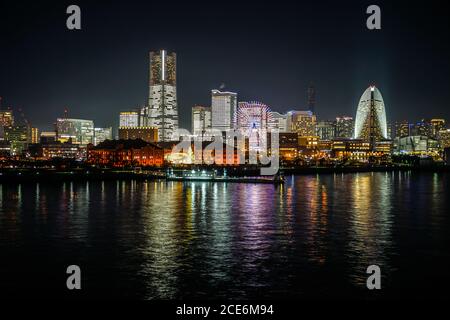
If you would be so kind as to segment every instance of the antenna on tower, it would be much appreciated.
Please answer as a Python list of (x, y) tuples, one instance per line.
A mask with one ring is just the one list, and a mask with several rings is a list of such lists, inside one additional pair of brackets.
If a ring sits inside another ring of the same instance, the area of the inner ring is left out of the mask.
[(68, 118), (68, 114), (69, 112), (68, 107), (65, 107), (64, 112), (64, 119), (67, 119)]
[(308, 93), (307, 91), (308, 97), (308, 101), (307, 106), (308, 104), (308, 110), (312, 112), (314, 115), (315, 111), (316, 97), (316, 93), (315, 88), (312, 83), (311, 83), (308, 88)]

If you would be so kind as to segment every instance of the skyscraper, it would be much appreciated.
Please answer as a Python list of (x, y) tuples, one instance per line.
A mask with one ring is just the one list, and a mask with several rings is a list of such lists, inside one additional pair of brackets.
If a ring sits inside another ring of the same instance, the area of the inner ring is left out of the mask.
[(144, 108), (143, 112), (144, 122), (140, 126), (151, 126), (158, 128), (158, 136), (160, 141), (173, 141), (178, 139), (178, 112), (176, 86), (176, 53), (169, 53), (164, 50), (158, 52), (150, 52), (149, 58), (150, 62), (149, 73), (149, 95), (148, 106)]
[(222, 92), (218, 90), (211, 90), (211, 100), (212, 122), (212, 128), (224, 131), (235, 128), (236, 119), (237, 103), (237, 93), (229, 92)]
[(278, 130), (280, 132), (288, 132), (287, 127), (287, 115), (285, 114), (281, 114), (278, 112), (271, 111), (270, 113), (269, 111), (269, 122), (268, 126), (270, 131), (274, 130)]
[(109, 127), (105, 128), (94, 128), (94, 146), (95, 146), (102, 142), (106, 140), (112, 140), (112, 127)]
[(316, 116), (310, 111), (289, 111), (287, 114), (287, 127), (289, 132), (296, 132), (300, 136), (315, 136), (316, 132)]
[(334, 121), (330, 121), (322, 120), (317, 123), (316, 128), (316, 135), (320, 137), (321, 140), (330, 140), (334, 138), (335, 137), (336, 129), (335, 123)]
[(68, 141), (70, 138), (72, 141), (72, 143), (86, 145), (94, 142), (94, 124), (92, 120), (75, 119), (65, 118), (57, 118), (56, 125), (57, 139), (62, 142)]
[(444, 119), (440, 119), (434, 118), (433, 120), (432, 118), (430, 122), (431, 124), (432, 137), (437, 138), (440, 131), (444, 129), (445, 129), (445, 121)]
[(386, 115), (384, 102), (380, 91), (374, 86), (370, 86), (365, 91), (361, 97), (357, 109), (355, 125), (355, 138), (364, 140), (370, 142), (371, 148), (374, 149), (377, 141), (380, 141), (388, 138)]
[(192, 134), (198, 137), (203, 137), (205, 134), (207, 130), (211, 129), (211, 107), (206, 107), (197, 105), (192, 108)]
[(347, 116), (338, 116), (340, 117), (336, 117), (336, 137), (339, 138), (352, 138), (354, 135), (354, 121), (353, 117)]
[(119, 115), (119, 126), (122, 127), (135, 127), (139, 126), (140, 123), (139, 118), (139, 112), (137, 111), (121, 111)]

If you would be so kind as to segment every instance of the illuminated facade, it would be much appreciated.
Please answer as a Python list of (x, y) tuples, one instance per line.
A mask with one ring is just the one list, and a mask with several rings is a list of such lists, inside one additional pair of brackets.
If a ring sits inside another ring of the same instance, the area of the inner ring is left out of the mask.
[(376, 142), (388, 138), (386, 115), (384, 102), (380, 91), (375, 86), (371, 86), (365, 90), (359, 102), (356, 115), (354, 135), (355, 139), (362, 139), (370, 142), (372, 147), (374, 147)]
[(39, 129), (35, 127), (32, 127), (31, 130), (31, 143), (36, 144), (34, 143), (39, 143), (40, 139), (39, 134)]
[(269, 113), (269, 124), (268, 122), (269, 131), (277, 130), (280, 132), (288, 132), (287, 127), (287, 115), (285, 114), (281, 114), (277, 112), (272, 111), (270, 112)]
[(158, 141), (158, 129), (155, 127), (119, 127), (119, 139), (127, 140), (142, 139), (143, 141), (153, 143)]
[(121, 111), (119, 115), (119, 126), (122, 127), (135, 127), (139, 126), (140, 123), (139, 118), (140, 120), (139, 112), (137, 111)]
[(75, 119), (65, 118), (58, 118), (56, 122), (56, 126), (57, 138), (60, 142), (66, 142), (70, 140), (75, 144), (85, 145), (90, 144), (94, 142), (94, 124), (92, 120)]
[(156, 127), (158, 130), (158, 136), (160, 141), (173, 141), (178, 139), (178, 113), (176, 83), (176, 53), (168, 53), (165, 49), (158, 52), (150, 52), (149, 89), (149, 96), (148, 105), (142, 111), (144, 121), (139, 125), (143, 126)]
[(14, 124), (14, 119), (12, 110), (0, 110), (0, 126), (6, 127), (11, 126)]
[(400, 138), (410, 136), (411, 132), (411, 124), (406, 120), (402, 120), (404, 121), (399, 121), (395, 122), (394, 129), (394, 138)]
[(440, 131), (445, 129), (445, 124), (446, 124), (444, 119), (431, 119), (430, 123), (431, 125), (431, 131), (432, 137), (437, 138), (439, 134)]
[(339, 116), (341, 117), (336, 117), (336, 132), (335, 136), (338, 138), (352, 138), (354, 135), (354, 121), (353, 117), (345, 116)]
[(217, 130), (224, 131), (235, 128), (236, 123), (237, 101), (237, 93), (231, 92), (222, 92), (218, 90), (211, 90), (211, 96), (212, 128)]
[(310, 111), (289, 111), (287, 114), (287, 126), (288, 132), (296, 132), (300, 136), (316, 136), (316, 121), (317, 123), (316, 116)]
[(321, 140), (330, 140), (334, 138), (336, 133), (336, 126), (334, 122), (332, 121), (319, 121), (316, 126), (316, 135), (320, 137)]
[(164, 160), (163, 159), (164, 153), (163, 149), (156, 145), (151, 143), (148, 143), (140, 139), (134, 140), (106, 140), (97, 146), (88, 149), (88, 154), (87, 159), (88, 163), (99, 165), (108, 165), (116, 167), (121, 167), (130, 165), (145, 166), (161, 166)]
[(14, 126), (4, 127), (4, 140), (10, 142), (11, 155), (21, 155), (23, 151), (27, 149), (28, 145), (31, 141), (31, 128), (27, 125), (12, 125)]
[(106, 140), (111, 140), (112, 138), (112, 127), (108, 127), (106, 128), (94, 128), (94, 145), (97, 145), (102, 142)]
[(194, 106), (192, 109), (192, 134), (197, 137), (202, 137), (200, 138), (205, 139), (205, 135), (207, 135), (207, 131), (211, 129), (212, 124), (211, 119), (211, 108), (202, 106)]

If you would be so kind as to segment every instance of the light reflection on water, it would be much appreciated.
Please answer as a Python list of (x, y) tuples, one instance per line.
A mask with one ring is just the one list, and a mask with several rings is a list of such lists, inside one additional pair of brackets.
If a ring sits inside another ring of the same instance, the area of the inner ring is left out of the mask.
[[(285, 185), (191, 182), (187, 183), (159, 181), (139, 182), (134, 181), (66, 183), (58, 184), (0, 185), (0, 246), (3, 264), (0, 268), (2, 274), (14, 274), (17, 261), (40, 261), (35, 273), (75, 263), (85, 268), (88, 281), (85, 293), (92, 296), (132, 297), (150, 299), (234, 297), (239, 298), (269, 297), (286, 298), (316, 296), (338, 297), (365, 294), (366, 268), (373, 263), (379, 265), (383, 273), (383, 284), (392, 295), (406, 290), (405, 285), (411, 285), (406, 278), (412, 272), (426, 272), (426, 279), (437, 277), (448, 279), (448, 275), (430, 274), (426, 266), (419, 269), (413, 267), (419, 257), (431, 260), (448, 257), (445, 250), (449, 221), (448, 176), (435, 174), (387, 173), (360, 173), (287, 177)], [(7, 290), (20, 290), (20, 282), (13, 276)], [(423, 289), (429, 282), (421, 282), (415, 285)]]

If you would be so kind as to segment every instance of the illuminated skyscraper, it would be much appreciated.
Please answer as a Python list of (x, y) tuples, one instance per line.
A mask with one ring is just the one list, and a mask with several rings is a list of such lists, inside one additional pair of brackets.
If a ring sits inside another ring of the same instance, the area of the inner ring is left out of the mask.
[(222, 92), (218, 90), (212, 90), (211, 93), (212, 125), (212, 128), (224, 131), (235, 128), (237, 107), (237, 94), (232, 92)]
[(158, 128), (159, 141), (173, 141), (178, 139), (178, 114), (176, 84), (176, 53), (168, 53), (165, 49), (158, 52), (150, 52), (149, 59), (150, 59), (149, 80), (149, 95), (148, 106), (143, 109), (144, 123), (139, 124), (142, 126), (149, 126)]
[(192, 107), (192, 134), (195, 136), (199, 137), (203, 137), (207, 131), (207, 130), (211, 129), (211, 109), (210, 107), (198, 106), (199, 105)]
[(31, 130), (31, 143), (35, 144), (38, 143), (39, 143), (40, 139), (39, 133), (39, 129), (35, 127), (32, 127)]
[(72, 141), (72, 143), (86, 145), (94, 142), (94, 124), (92, 120), (75, 119), (65, 118), (57, 118), (56, 125), (57, 139), (62, 142), (68, 141), (70, 138)]
[(359, 102), (356, 115), (355, 128), (355, 138), (364, 140), (370, 142), (371, 148), (375, 148), (376, 142), (388, 138), (386, 115), (384, 102), (380, 91), (374, 86), (370, 86), (364, 92)]
[(336, 137), (339, 138), (352, 138), (354, 135), (354, 121), (353, 117), (347, 116), (339, 116), (341, 117), (336, 117)]
[(289, 132), (296, 132), (300, 136), (315, 136), (316, 132), (316, 116), (310, 111), (289, 111), (287, 114), (287, 127)]
[(323, 120), (325, 121), (319, 121), (316, 126), (316, 136), (319, 136), (321, 140), (330, 140), (334, 138), (335, 138), (336, 128), (334, 121), (327, 121)]
[(270, 113), (269, 111), (269, 122), (268, 126), (270, 131), (274, 130), (278, 130), (280, 132), (288, 132), (287, 127), (287, 115), (285, 114), (279, 114), (281, 113), (271, 111)]
[(431, 131), (432, 137), (437, 138), (439, 133), (441, 130), (445, 129), (445, 120), (443, 119), (431, 119), (430, 124), (431, 122)]
[(119, 117), (120, 117), (119, 122), (119, 126), (122, 127), (135, 127), (139, 126), (140, 122), (139, 121), (139, 112), (137, 111), (121, 111)]
[(102, 142), (106, 140), (112, 140), (112, 127), (109, 127), (105, 128), (94, 128), (94, 146), (95, 146)]

